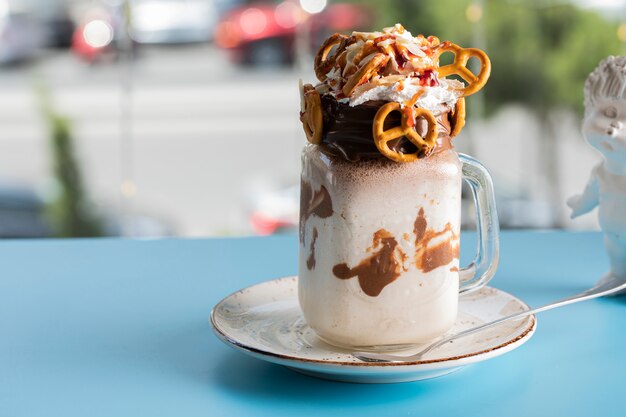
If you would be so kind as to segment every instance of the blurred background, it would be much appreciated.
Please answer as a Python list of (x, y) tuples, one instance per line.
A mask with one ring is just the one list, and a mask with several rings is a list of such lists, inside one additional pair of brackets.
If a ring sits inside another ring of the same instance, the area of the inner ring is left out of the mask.
[[(626, 0), (371, 0), (340, 2), (321, 0), (247, 1), (239, 0), (0, 0), (0, 237), (155, 236), (225, 236), (292, 232), (298, 218), (299, 151), (305, 142), (299, 118), (298, 78), (313, 83), (312, 57), (321, 41), (331, 33), (378, 29), (400, 22), (414, 34), (433, 34), (462, 45), (483, 48), (491, 58), (494, 70), (485, 90), (468, 100), (468, 124), (455, 142), (459, 150), (476, 156), (489, 168), (494, 179), (502, 228), (597, 228), (595, 212), (571, 222), (564, 199), (581, 191), (598, 156), (580, 135), (583, 80), (605, 56), (626, 53)], [(464, 210), (465, 225), (471, 228), (472, 206), (468, 200)]]

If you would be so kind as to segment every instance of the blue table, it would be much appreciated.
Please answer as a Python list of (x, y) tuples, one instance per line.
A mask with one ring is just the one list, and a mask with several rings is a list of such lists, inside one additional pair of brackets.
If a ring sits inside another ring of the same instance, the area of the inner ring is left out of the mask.
[[(245, 356), (220, 343), (212, 334), (207, 319), (212, 306), (224, 296), (244, 286), (296, 272), (297, 240), (293, 235), (269, 238), (135, 241), (131, 240), (0, 241), (0, 417), (36, 416), (289, 416), (298, 415), (403, 416), (407, 415), (494, 416), (625, 416), (626, 406), (621, 402), (626, 392), (626, 297), (591, 301), (540, 315), (537, 333), (526, 345), (508, 354), (467, 368), (448, 376), (424, 382), (384, 385), (358, 385), (316, 380)], [(521, 297), (533, 306), (584, 290), (606, 271), (608, 265), (599, 233), (509, 232), (502, 235), (501, 266), (492, 284)], [(465, 244), (465, 257), (474, 245)]]

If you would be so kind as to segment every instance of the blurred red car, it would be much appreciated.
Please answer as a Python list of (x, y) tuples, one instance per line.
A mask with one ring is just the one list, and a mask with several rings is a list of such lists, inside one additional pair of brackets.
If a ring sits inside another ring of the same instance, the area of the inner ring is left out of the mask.
[(252, 4), (234, 9), (223, 17), (218, 23), (214, 37), (217, 46), (228, 51), (232, 60), (238, 63), (252, 65), (270, 65), (294, 62), (294, 46), (300, 23), (308, 17), (307, 25), (309, 25), (311, 46), (313, 51), (329, 34), (364, 29), (370, 26), (373, 20), (370, 11), (362, 6), (351, 4), (331, 4), (319, 13), (308, 15), (293, 1), (287, 0), (277, 5), (265, 3)]

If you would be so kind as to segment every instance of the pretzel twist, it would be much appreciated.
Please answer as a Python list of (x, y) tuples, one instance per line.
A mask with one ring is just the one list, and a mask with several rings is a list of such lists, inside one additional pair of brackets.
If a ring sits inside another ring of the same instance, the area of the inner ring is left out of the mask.
[(323, 118), (321, 106), (321, 100), (319, 92), (312, 88), (304, 92), (304, 107), (300, 117), (307, 139), (311, 144), (318, 144), (321, 142), (323, 126)]
[[(428, 110), (421, 108), (412, 108), (410, 112), (403, 111), (399, 103), (390, 102), (384, 105), (378, 110), (374, 118), (373, 129), (373, 134), (375, 143), (380, 152), (386, 157), (396, 162), (412, 162), (417, 159), (421, 151), (429, 151), (434, 148), (438, 134), (438, 127), (437, 122), (433, 114)], [(392, 150), (389, 146), (389, 142), (404, 137), (405, 137), (418, 148), (416, 152), (407, 154)], [(402, 115), (401, 121), (401, 125), (385, 130), (384, 125), (385, 121), (389, 114), (394, 111), (400, 111)], [(428, 124), (428, 129), (427, 134), (423, 137), (419, 135), (414, 126), (413, 120), (420, 117), (424, 118)]]
[[(326, 80), (328, 72), (334, 67), (337, 58), (345, 48), (348, 37), (338, 33), (336, 33), (330, 37), (322, 44), (317, 53), (314, 62), (314, 68), (317, 78), (322, 82)], [(338, 47), (330, 57), (328, 55), (332, 48), (338, 45)]]
[[(433, 61), (438, 61), (441, 55), (446, 52), (450, 52), (454, 54), (454, 59), (453, 63), (438, 68), (437, 70), (440, 78), (455, 74), (461, 77), (467, 84), (462, 91), (464, 96), (468, 96), (475, 93), (481, 89), (485, 84), (490, 75), (491, 69), (491, 64), (487, 55), (481, 50), (474, 48), (463, 48), (453, 43), (445, 42), (438, 47), (433, 57)], [(468, 62), (471, 57), (477, 58), (481, 65), (480, 72), (476, 75), (467, 68)]]

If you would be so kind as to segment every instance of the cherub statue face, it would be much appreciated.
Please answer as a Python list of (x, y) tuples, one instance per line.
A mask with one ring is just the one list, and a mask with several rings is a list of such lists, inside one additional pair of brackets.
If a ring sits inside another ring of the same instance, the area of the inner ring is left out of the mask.
[(583, 133), (589, 144), (595, 148), (607, 159), (626, 165), (626, 100), (622, 99), (600, 98), (596, 99), (592, 108), (586, 108), (587, 112), (583, 124)]

